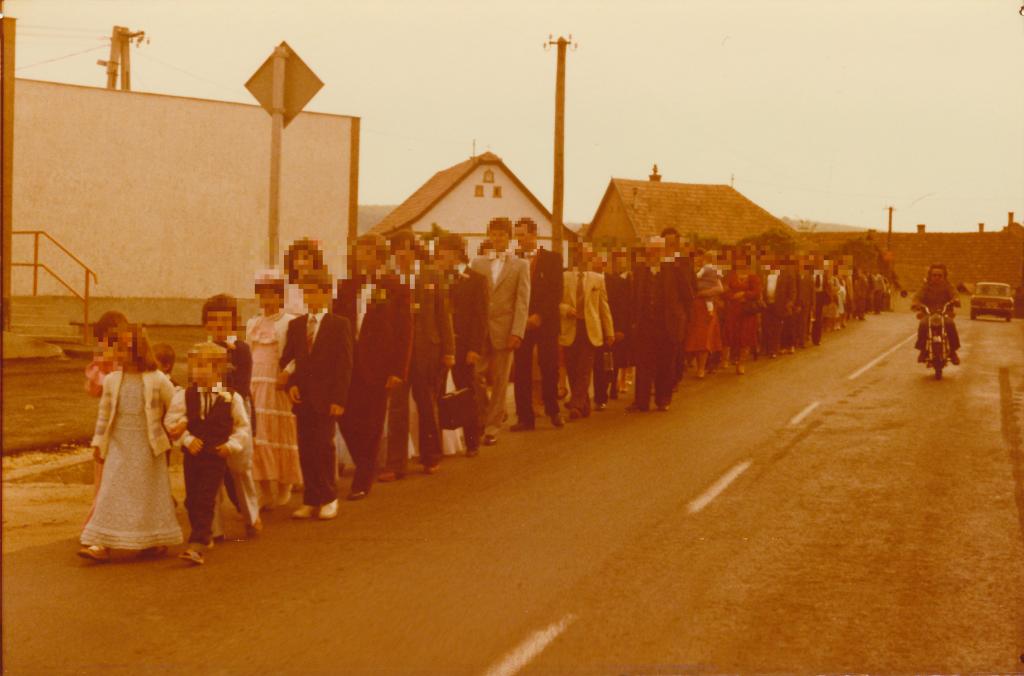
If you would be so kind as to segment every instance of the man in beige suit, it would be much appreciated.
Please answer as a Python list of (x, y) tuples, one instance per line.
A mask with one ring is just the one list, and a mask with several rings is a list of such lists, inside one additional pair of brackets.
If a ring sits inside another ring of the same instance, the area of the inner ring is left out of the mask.
[(611, 346), (614, 340), (614, 328), (603, 274), (588, 270), (594, 255), (592, 247), (588, 244), (583, 244), (580, 250), (579, 262), (577, 268), (564, 272), (563, 297), (560, 305), (561, 327), (559, 341), (565, 350), (566, 367), (570, 383), (571, 397), (569, 405), (569, 419), (574, 420), (590, 415), (589, 388), (594, 365), (595, 350), (602, 345)]
[(500, 217), (492, 220), (487, 227), (488, 239), (494, 247), (494, 253), (474, 259), (470, 268), (485, 276), (489, 289), (488, 320), (488, 336), (476, 368), (477, 378), (489, 377), (492, 387), (484, 418), (484, 435), (482, 441), (484, 445), (495, 445), (496, 436), (505, 419), (507, 388), (514, 350), (520, 346), (526, 329), (530, 292), (530, 268), (526, 261), (508, 252), (512, 231), (512, 223), (508, 218)]

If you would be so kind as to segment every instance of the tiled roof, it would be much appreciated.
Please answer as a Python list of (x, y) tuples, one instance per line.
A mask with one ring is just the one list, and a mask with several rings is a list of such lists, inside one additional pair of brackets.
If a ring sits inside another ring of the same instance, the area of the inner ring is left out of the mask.
[[(369, 231), (387, 236), (413, 223), (439, 202), (463, 180), (483, 164), (497, 165), (509, 176), (512, 181), (535, 205), (542, 214), (550, 221), (552, 216), (547, 209), (503, 162), (499, 156), (489, 151), (438, 172)], [(569, 228), (563, 228), (564, 236), (568, 241), (575, 241), (578, 235)]]
[(787, 225), (728, 185), (675, 183), (659, 181), (620, 179), (612, 178), (609, 188), (620, 195), (627, 215), (638, 237), (643, 238), (659, 234), (664, 228), (674, 227), (684, 236), (690, 233), (698, 233), (704, 237), (713, 237), (728, 243), (775, 228), (792, 229)]

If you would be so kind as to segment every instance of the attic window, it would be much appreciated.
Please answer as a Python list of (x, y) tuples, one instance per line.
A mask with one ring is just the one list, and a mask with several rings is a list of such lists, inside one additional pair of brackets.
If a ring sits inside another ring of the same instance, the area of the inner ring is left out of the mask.
[(484, 171), (483, 178), (483, 183), (494, 183), (494, 174), (492, 170), (489, 169)]
[(484, 186), (482, 185), (476, 185), (475, 187), (474, 196), (477, 197), (483, 197), (484, 195)]
[(497, 185), (493, 187), (493, 192), (492, 194), (494, 198), (501, 198), (502, 196), (502, 187)]

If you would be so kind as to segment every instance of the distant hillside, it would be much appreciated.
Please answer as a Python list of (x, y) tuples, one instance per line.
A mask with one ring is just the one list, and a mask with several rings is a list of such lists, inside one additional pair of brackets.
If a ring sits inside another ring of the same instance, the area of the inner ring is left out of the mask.
[(358, 212), (357, 231), (361, 234), (365, 232), (381, 221), (386, 215), (395, 209), (397, 205), (358, 205)]
[(796, 219), (788, 217), (782, 217), (781, 220), (799, 232), (867, 232), (868, 229), (863, 227), (812, 221), (805, 219)]

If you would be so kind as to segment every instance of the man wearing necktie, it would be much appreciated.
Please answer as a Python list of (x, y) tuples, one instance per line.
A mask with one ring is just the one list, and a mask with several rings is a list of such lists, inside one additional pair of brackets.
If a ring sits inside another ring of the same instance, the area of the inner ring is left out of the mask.
[(596, 349), (602, 345), (611, 346), (614, 339), (614, 328), (603, 275), (587, 270), (594, 255), (591, 245), (585, 243), (580, 246), (578, 268), (564, 272), (564, 291), (560, 311), (562, 316), (560, 342), (565, 350), (566, 367), (569, 378), (571, 395), (569, 406), (569, 419), (574, 420), (589, 416), (591, 409), (589, 391)]
[(308, 314), (297, 317), (289, 323), (286, 341), (280, 360), (282, 368), (294, 360), (294, 370), (288, 378), (287, 389), (296, 418), (297, 436), (304, 488), (303, 505), (292, 514), (294, 518), (307, 518), (331, 519), (337, 516), (337, 496), (334, 437), (335, 426), (345, 410), (352, 371), (352, 332), (350, 320), (328, 312), (333, 283), (330, 275), (324, 268), (306, 272), (300, 279)]
[(535, 414), (533, 406), (533, 356), (536, 349), (541, 375), (541, 385), (545, 414), (549, 416), (553, 426), (557, 428), (564, 426), (559, 410), (558, 395), (558, 364), (559, 306), (563, 291), (562, 260), (560, 256), (537, 246), (537, 225), (531, 218), (521, 218), (515, 225), (514, 232), (519, 245), (519, 255), (529, 262), (530, 270), (530, 290), (528, 315), (522, 345), (515, 351), (514, 366), (514, 383), (517, 423), (511, 427), (511, 431), (525, 431), (535, 429)]
[(527, 262), (507, 252), (512, 233), (512, 223), (508, 218), (500, 217), (492, 220), (487, 227), (488, 240), (495, 246), (493, 255), (479, 257), (473, 260), (472, 268), (487, 278), (489, 289), (488, 335), (481, 358), (477, 364), (477, 377), (491, 380), (491, 390), (485, 415), (483, 445), (494, 445), (497, 441), (497, 434), (504, 422), (505, 417), (507, 388), (514, 351), (521, 345), (527, 324), (530, 294), (530, 271)]

